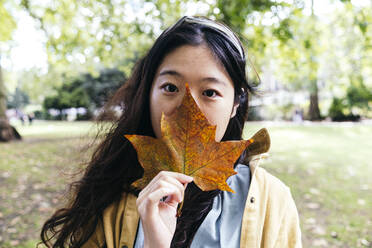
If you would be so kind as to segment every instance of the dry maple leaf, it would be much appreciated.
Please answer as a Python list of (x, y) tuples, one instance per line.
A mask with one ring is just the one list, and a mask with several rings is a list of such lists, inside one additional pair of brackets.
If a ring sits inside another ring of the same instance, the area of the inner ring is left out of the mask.
[(217, 189), (233, 192), (226, 182), (226, 179), (236, 173), (233, 168), (236, 161), (241, 154), (254, 139), (246, 140), (216, 142), (215, 139), (216, 126), (210, 125), (208, 121), (197, 105), (193, 98), (187, 85), (186, 86), (186, 93), (181, 104), (172, 115), (167, 116), (162, 113), (161, 124), (162, 139), (157, 139), (149, 136), (131, 135), (124, 135), (133, 145), (137, 152), (139, 161), (144, 169), (144, 176), (133, 184), (140, 189), (144, 187), (162, 170), (182, 173), (193, 177), (196, 185), (203, 190), (206, 191)]

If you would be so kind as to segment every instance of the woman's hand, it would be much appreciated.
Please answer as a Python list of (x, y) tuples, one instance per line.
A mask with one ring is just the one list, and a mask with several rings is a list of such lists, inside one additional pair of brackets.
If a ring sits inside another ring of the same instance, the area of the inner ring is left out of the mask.
[[(192, 182), (193, 178), (184, 174), (173, 172), (162, 171), (156, 176), (150, 182), (140, 193), (136, 202), (138, 211), (141, 219), (144, 235), (144, 248), (153, 247), (170, 247), (171, 242), (176, 228), (176, 224), (177, 220), (176, 216), (178, 203), (183, 201), (185, 189), (188, 183)], [(166, 197), (165, 201), (160, 201), (160, 200)]]

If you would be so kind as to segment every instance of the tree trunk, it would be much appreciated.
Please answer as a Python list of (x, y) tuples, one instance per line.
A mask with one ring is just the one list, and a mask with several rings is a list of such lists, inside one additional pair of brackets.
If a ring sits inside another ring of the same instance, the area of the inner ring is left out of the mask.
[[(317, 77), (311, 81), (310, 98), (310, 104), (309, 108), (308, 115), (309, 120), (313, 121), (317, 121), (321, 120), (321, 118), (319, 106), (318, 92)], [(314, 16), (314, 0), (311, 0), (311, 14), (312, 18), (316, 18)], [(316, 65), (312, 68), (317, 71), (318, 66)], [(310, 63), (317, 63), (312, 59), (311, 58)]]
[(310, 103), (309, 110), (308, 114), (309, 120), (313, 121), (317, 121), (321, 120), (318, 97), (318, 88), (315, 82), (315, 86), (314, 89), (310, 94)]
[(6, 91), (5, 86), (2, 75), (2, 71), (1, 64), (0, 65), (0, 142), (2, 141), (19, 140), (22, 138), (15, 128), (10, 125), (8, 119), (6, 115)]

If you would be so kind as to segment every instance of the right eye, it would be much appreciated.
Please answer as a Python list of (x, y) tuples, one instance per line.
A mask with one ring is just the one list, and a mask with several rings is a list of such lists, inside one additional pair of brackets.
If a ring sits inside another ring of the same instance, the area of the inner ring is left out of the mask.
[(177, 87), (178, 86), (174, 86), (176, 85), (169, 83), (165, 83), (167, 84), (164, 84), (161, 88), (167, 92), (174, 93), (172, 92), (177, 92), (179, 91)]

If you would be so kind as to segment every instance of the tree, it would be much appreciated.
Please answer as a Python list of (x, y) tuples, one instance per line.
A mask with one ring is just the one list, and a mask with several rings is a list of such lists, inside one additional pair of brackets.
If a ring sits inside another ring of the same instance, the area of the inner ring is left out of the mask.
[(323, 25), (314, 14), (313, 4), (311, 6), (311, 15), (306, 15), (302, 9), (295, 9), (292, 13), (291, 18), (282, 23), (284, 26), (280, 29), (273, 29), (273, 34), (277, 41), (270, 44), (269, 52), (276, 62), (275, 73), (277, 77), (289, 90), (296, 91), (303, 90), (309, 94), (309, 107), (307, 113), (307, 119), (314, 121), (321, 119), (318, 96), (319, 88), (319, 62), (321, 59), (321, 55), (324, 51), (324, 45), (320, 43)]
[(238, 34), (242, 34), (246, 27), (248, 23), (247, 22), (249, 19), (249, 15), (254, 12), (262, 12), (271, 11), (272, 7), (285, 5), (277, 1), (267, 0), (255, 1), (257, 0), (241, 0), (237, 1), (221, 0), (216, 0), (216, 6), (219, 10), (216, 15), (217, 19), (223, 22), (234, 29)]
[(28, 94), (27, 94), (18, 87), (17, 86), (14, 93), (8, 96), (7, 107), (10, 108), (18, 109), (23, 107), (29, 104), (29, 98)]
[(83, 86), (86, 90), (91, 99), (91, 102), (94, 103), (94, 108), (99, 108), (103, 107), (108, 98), (126, 81), (126, 77), (124, 73), (117, 69), (105, 69), (100, 72), (99, 76), (92, 81), (92, 83), (85, 82)]
[[(308, 92), (310, 102), (308, 114), (308, 118), (312, 120), (318, 119), (321, 107), (323, 114), (327, 114), (327, 107), (331, 105), (332, 97), (337, 98), (334, 102), (338, 108), (332, 107), (332, 112), (345, 106), (355, 109), (354, 114), (368, 115), (366, 106), (364, 111), (360, 111), (360, 106), (349, 107), (347, 93), (350, 87), (362, 87), (363, 83), (371, 93), (372, 84), (368, 83), (372, 81), (371, 43), (372, 39), (368, 24), (371, 20), (371, 3), (361, 6), (345, 0), (344, 3), (335, 2), (334, 11), (326, 17), (316, 15), (312, 12), (307, 14), (301, 10), (296, 11), (288, 21), (288, 28), (291, 35), (288, 40), (270, 43), (265, 57), (272, 56), (276, 64), (275, 73), (277, 78), (289, 89), (295, 91), (300, 90)], [(320, 102), (318, 95), (328, 97)]]
[(371, 110), (372, 102), (368, 95), (372, 94), (372, 60), (370, 59), (372, 55), (372, 36), (369, 24), (372, 20), (372, 7), (371, 2), (366, 2), (362, 5), (346, 1), (345, 3), (339, 4), (327, 19), (327, 22), (318, 22), (319, 29), (323, 31), (316, 36), (323, 49), (318, 57), (319, 67), (318, 80), (322, 82), (323, 88), (323, 95), (327, 94), (330, 99), (324, 102), (323, 107), (329, 105), (328, 111), (329, 116), (334, 120), (357, 120), (357, 116), (371, 118), (372, 116)]
[[(10, 125), (8, 119), (6, 115), (6, 98), (7, 94), (4, 81), (3, 80), (2, 70), (1, 63), (1, 49), (0, 52), (0, 141), (7, 141), (15, 139), (20, 139), (21, 137), (15, 128)], [(11, 39), (11, 34), (15, 27), (15, 23), (13, 19), (5, 8), (2, 0), (0, 3), (0, 42), (6, 41)]]
[[(40, 25), (48, 38), (47, 47), (50, 68), (44, 81), (58, 88), (64, 83), (62, 75), (74, 77), (84, 71), (96, 76), (101, 68), (116, 68), (128, 75), (136, 60), (143, 55), (154, 39), (163, 30), (184, 14), (195, 14), (206, 15), (230, 25), (237, 33), (242, 34), (243, 45), (248, 46), (248, 56), (256, 67), (248, 66), (249, 78), (254, 78), (253, 83), (259, 83), (255, 70), (259, 73), (266, 66), (273, 63), (277, 79), (282, 81), (288, 89), (306, 91), (309, 96), (309, 119), (315, 120), (320, 119), (319, 92), (330, 89), (330, 75), (325, 75), (324, 68), (338, 63), (337, 59), (327, 64), (327, 57), (334, 48), (328, 46), (334, 38), (325, 36), (332, 30), (324, 22), (325, 18), (305, 13), (305, 0), (287, 1), (263, 0), (239, 0), (235, 1), (221, 0), (189, 0), (150, 0), (85, 1), (65, 0), (42, 3), (34, 0), (22, 0), (21, 5)], [(353, 26), (365, 33), (365, 49), (369, 49), (371, 37), (369, 33), (370, 13), (369, 9), (356, 14)], [(362, 53), (360, 63), (354, 63), (363, 77), (369, 74), (367, 65), (369, 56)], [(190, 12), (190, 4), (201, 6), (195, 13)], [(344, 6), (352, 6), (354, 1), (342, 0)], [(361, 39), (354, 39), (354, 44), (360, 44)], [(363, 79), (367, 87), (371, 80)], [(24, 86), (35, 92), (35, 87)], [(30, 92), (31, 99), (38, 95)], [(348, 18), (342, 18), (342, 12), (338, 22)], [(353, 36), (347, 35), (353, 41)], [(341, 48), (347, 50), (347, 45)], [(337, 5), (334, 12), (338, 12)], [(338, 56), (329, 56), (333, 59)]]
[(85, 84), (84, 78), (92, 78), (90, 74), (85, 74), (82, 78), (78, 78), (74, 79), (70, 82), (63, 83), (61, 87), (56, 88), (56, 95), (52, 96), (49, 96), (44, 99), (43, 106), (45, 110), (52, 109), (57, 109), (60, 113), (59, 117), (63, 120), (62, 110), (70, 108), (80, 108), (80, 107), (84, 108), (89, 109), (90, 103), (90, 99), (88, 94), (83, 87), (84, 82)]
[(93, 111), (103, 106), (110, 95), (114, 93), (126, 80), (125, 74), (117, 69), (106, 69), (101, 71), (98, 77), (94, 77), (89, 73), (85, 73), (70, 79), (66, 79), (65, 83), (56, 88), (56, 94), (53, 96), (46, 97), (43, 103), (44, 109), (58, 109), (61, 113), (63, 109), (74, 108), (78, 108), (82, 107), (88, 110), (87, 116), (89, 117)]
[[(265, 54), (266, 45), (271, 42), (265, 32), (265, 27), (262, 23), (262, 18), (265, 13), (271, 13), (274, 17), (279, 7), (285, 7), (287, 4), (278, 1), (266, 0), (259, 1), (253, 0), (241, 0), (237, 1), (221, 0), (217, 0), (216, 3), (215, 8), (211, 8), (209, 15), (213, 16), (218, 20), (226, 24), (230, 27), (239, 35), (244, 47), (248, 48), (248, 54), (247, 56), (250, 63), (252, 58), (255, 62), (248, 65), (248, 72), (254, 72), (249, 77), (253, 84), (259, 85), (259, 78), (256, 77), (260, 71), (263, 64), (265, 64), (265, 58), (261, 55)], [(279, 24), (286, 20), (279, 19)], [(258, 25), (252, 23), (258, 21)]]
[(137, 2), (120, 0), (115, 2), (102, 0), (96, 1), (83, 1), (65, 0), (42, 3), (38, 1), (28, 0), (22, 0), (21, 5), (26, 12), (39, 23), (40, 30), (43, 30), (47, 38), (46, 46), (48, 55), (48, 62), (52, 70), (61, 74), (88, 71), (95, 74), (102, 67), (116, 67), (128, 74), (137, 59), (143, 54), (151, 43), (154, 36), (153, 28), (151, 24), (137, 19), (132, 20), (125, 14), (132, 9), (137, 11), (138, 6)]

